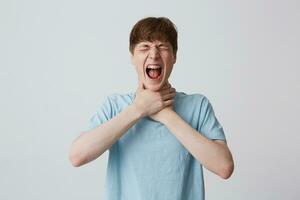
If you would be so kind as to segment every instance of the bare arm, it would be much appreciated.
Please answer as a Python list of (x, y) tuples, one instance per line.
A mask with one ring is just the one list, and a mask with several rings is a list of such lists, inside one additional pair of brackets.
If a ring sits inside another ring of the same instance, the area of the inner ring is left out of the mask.
[(135, 105), (132, 104), (124, 109), (124, 110), (108, 121), (89, 131), (83, 133), (72, 143), (71, 148), (69, 153), (69, 157), (72, 165), (78, 167), (87, 163), (97, 158), (101, 155), (115, 143), (127, 130), (131, 127), (142, 117), (140, 113), (137, 109)]
[(108, 121), (89, 131), (83, 133), (78, 137), (75, 140), (72, 144), (69, 154), (69, 158), (73, 166), (77, 167), (85, 164), (97, 158), (101, 155), (108, 149), (131, 127), (142, 117), (150, 115), (159, 111), (164, 108), (173, 104), (173, 98), (176, 94), (174, 89), (170, 85), (166, 85), (161, 91), (157, 92), (153, 92), (149, 90), (144, 90), (141, 84), (137, 93), (133, 103), (124, 109), (124, 110)]
[(224, 141), (218, 140), (214, 141), (207, 138), (194, 129), (172, 110), (166, 108), (167, 114), (164, 115), (163, 122), (168, 128), (176, 137), (197, 160), (202, 163), (204, 167), (225, 179), (229, 178), (233, 172), (234, 166), (233, 159), (230, 151)]

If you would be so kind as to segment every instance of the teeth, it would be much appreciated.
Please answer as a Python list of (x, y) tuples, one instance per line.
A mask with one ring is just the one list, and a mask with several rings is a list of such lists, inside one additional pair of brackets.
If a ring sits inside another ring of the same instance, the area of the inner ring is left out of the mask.
[(147, 68), (153, 69), (157, 69), (161, 68), (161, 66), (157, 65), (148, 65)]

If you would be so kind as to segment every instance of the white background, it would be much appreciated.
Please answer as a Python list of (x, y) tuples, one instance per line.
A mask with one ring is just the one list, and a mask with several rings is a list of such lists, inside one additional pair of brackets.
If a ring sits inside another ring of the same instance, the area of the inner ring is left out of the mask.
[(234, 200), (295, 200), (300, 198), (299, 136), (300, 86), (299, 80), (300, 22), (300, 2), (296, 0), (282, 1), (275, 0), (179, 1), (85, 1), (57, 0), (48, 1), (34, 0), (0, 0), (0, 89), (1, 93), (0, 114), (0, 200), (40, 200), (67, 199), (78, 200), (85, 199), (94, 200), (101, 199), (104, 187), (107, 153), (96, 160), (79, 168), (73, 168), (68, 159), (69, 146), (83, 129), (87, 128), (89, 120), (105, 96), (116, 92), (124, 93), (136, 90), (137, 77), (129, 58), (128, 44), (129, 32), (136, 21), (147, 16), (167, 16), (177, 25), (179, 33), (179, 44), (178, 57), (170, 81), (177, 90), (189, 93), (201, 93), (207, 96), (213, 105), (216, 115), (223, 126), (235, 161), (235, 172), (229, 180), (223, 180), (206, 170), (205, 175), (207, 200), (223, 199)]

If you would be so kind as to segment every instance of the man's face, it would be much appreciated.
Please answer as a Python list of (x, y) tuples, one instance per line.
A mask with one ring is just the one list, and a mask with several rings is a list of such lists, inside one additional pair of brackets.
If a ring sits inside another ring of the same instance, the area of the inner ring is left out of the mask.
[(167, 82), (176, 61), (176, 58), (173, 52), (172, 45), (168, 42), (155, 41), (153, 42), (148, 41), (144, 41), (137, 44), (134, 49), (131, 59), (132, 63), (135, 67), (138, 75), (138, 79), (144, 83), (145, 88), (154, 91), (158, 91)]

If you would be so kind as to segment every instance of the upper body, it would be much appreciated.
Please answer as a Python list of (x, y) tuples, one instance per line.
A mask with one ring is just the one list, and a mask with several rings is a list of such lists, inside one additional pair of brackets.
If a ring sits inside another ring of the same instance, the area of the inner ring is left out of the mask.
[[(185, 200), (204, 200), (204, 188), (202, 164), (182, 145), (170, 131), (167, 126), (148, 117), (143, 117), (133, 126), (109, 148), (109, 157), (106, 180), (106, 199), (112, 200), (131, 199), (157, 200), (162, 199)], [(220, 140), (225, 141), (225, 135), (222, 127), (215, 115), (211, 104), (207, 98), (203, 95), (199, 94), (188, 95), (178, 91), (174, 99), (173, 111), (177, 113), (181, 118), (200, 134), (211, 140)], [(123, 94), (125, 95), (115, 94), (109, 96), (94, 114), (91, 119), (88, 131), (108, 121), (134, 102), (135, 93)]]
[[(186, 176), (184, 181), (194, 183), (194, 178), (199, 178), (202, 185), (202, 169), (200, 165), (225, 179), (229, 178), (233, 171), (233, 159), (224, 137), (223, 129), (216, 119), (207, 123), (219, 132), (217, 138), (209, 137), (215, 135), (214, 131), (201, 129), (201, 124), (205, 122), (206, 111), (199, 109), (205, 105), (210, 108), (210, 112), (214, 117), (211, 105), (203, 95), (192, 95), (192, 97), (176, 92), (175, 88), (170, 85), (168, 79), (176, 62), (177, 44), (177, 32), (173, 23), (167, 18), (150, 18), (141, 19), (133, 28), (130, 34), (130, 44), (131, 60), (136, 70), (138, 77), (138, 86), (134, 98), (120, 95), (111, 115), (104, 114), (107, 121), (103, 121), (83, 132), (72, 144), (70, 152), (70, 160), (74, 166), (80, 166), (95, 159), (108, 149), (114, 156), (110, 156), (108, 173), (117, 170), (121, 173), (116, 173), (118, 179), (114, 179), (108, 175), (114, 184), (123, 184), (118, 186), (120, 195), (127, 194), (130, 190), (124, 190), (125, 186), (122, 181), (125, 177), (121, 174), (130, 173), (130, 169), (136, 172), (140, 170), (147, 170), (143, 164), (139, 167), (137, 159), (132, 162), (127, 159), (131, 155), (142, 155), (140, 163), (154, 162), (148, 170), (158, 169), (165, 164), (160, 159), (157, 163), (153, 155), (157, 155), (159, 151), (157, 147), (165, 144), (162, 153), (163, 158), (168, 155), (174, 164), (173, 169), (177, 169), (177, 176), (183, 173), (181, 164), (173, 161), (182, 157), (182, 151), (189, 158), (188, 165), (188, 173), (184, 172), (185, 175), (192, 174), (191, 176)], [(151, 175), (142, 173), (135, 179), (151, 180)], [(155, 192), (159, 195), (161, 191), (160, 184), (153, 185)], [(168, 168), (164, 168), (157, 176), (168, 173)], [(171, 190), (184, 190), (183, 185)], [(133, 177), (139, 173), (130, 175), (132, 179), (127, 182), (134, 181)], [(161, 134), (154, 134), (158, 130), (163, 130)], [(201, 192), (200, 196), (204, 196), (204, 190), (194, 192)], [(160, 179), (167, 181), (166, 176)], [(169, 199), (162, 196), (158, 198)], [(151, 144), (152, 139), (156, 140)], [(146, 127), (156, 127), (149, 129)], [(193, 176), (197, 173), (201, 175)], [(157, 136), (162, 138), (158, 140)]]

